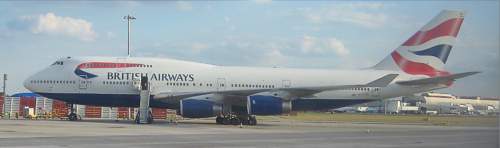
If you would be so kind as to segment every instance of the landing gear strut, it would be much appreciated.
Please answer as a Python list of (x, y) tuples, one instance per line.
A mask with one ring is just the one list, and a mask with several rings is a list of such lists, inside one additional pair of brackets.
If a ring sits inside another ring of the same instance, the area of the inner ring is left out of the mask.
[(68, 104), (68, 106), (70, 109), (70, 113), (68, 114), (68, 118), (70, 121), (74, 121), (78, 120), (78, 117), (76, 113), (74, 113), (74, 104)]
[(217, 124), (230, 125), (241, 125), (239, 124), (248, 125), (256, 125), (257, 123), (257, 121), (254, 115), (239, 115), (228, 114), (230, 115), (225, 115), (217, 116), (216, 118), (216, 122)]

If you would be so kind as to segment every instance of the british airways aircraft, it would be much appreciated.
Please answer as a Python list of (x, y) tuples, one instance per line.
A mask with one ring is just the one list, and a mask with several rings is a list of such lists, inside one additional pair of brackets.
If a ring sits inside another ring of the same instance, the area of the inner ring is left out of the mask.
[[(364, 69), (350, 70), (274, 68), (222, 66), (170, 59), (130, 57), (71, 57), (61, 58), (48, 67), (30, 77), (24, 82), (24, 86), (31, 91), (46, 97), (65, 101), (72, 104), (95, 105), (117, 107), (137, 107), (139, 103), (139, 91), (136, 87), (141, 76), (149, 79), (151, 95), (150, 106), (155, 107), (177, 109), (182, 116), (190, 118), (216, 117), (216, 124), (240, 124), (256, 125), (255, 115), (274, 115), (285, 114), (291, 111), (332, 109), (381, 99), (401, 96), (449, 87), (457, 79), (478, 73), (479, 72), (451, 73), (446, 71), (444, 67), (457, 36), (465, 14), (460, 11), (444, 10), (380, 62), (372, 67)], [(76, 119), (76, 114), (72, 113), (68, 116), (72, 120)]]

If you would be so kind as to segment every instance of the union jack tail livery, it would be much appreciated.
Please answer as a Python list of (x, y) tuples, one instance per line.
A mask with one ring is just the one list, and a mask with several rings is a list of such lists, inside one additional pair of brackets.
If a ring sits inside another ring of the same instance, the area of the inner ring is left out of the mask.
[(451, 49), (454, 44), (464, 17), (464, 12), (460, 11), (443, 10), (440, 14), (435, 17), (394, 51), (382, 61), (373, 67), (374, 69), (403, 71), (406, 73), (413, 75), (425, 75), (430, 77), (443, 76), (449, 75), (449, 72), (444, 70), (444, 65), (446, 62), (450, 53)]

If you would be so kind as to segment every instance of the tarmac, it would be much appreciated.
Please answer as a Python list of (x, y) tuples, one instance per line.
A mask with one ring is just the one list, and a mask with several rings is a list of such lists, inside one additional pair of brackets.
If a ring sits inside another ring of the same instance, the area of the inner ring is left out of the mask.
[(130, 121), (96, 120), (73, 121), (19, 120), (0, 120), (0, 147), (77, 147), (88, 148), (107, 147), (111, 148), (134, 147), (240, 147), (248, 148), (253, 147), (295, 147), (299, 148), (310, 147), (336, 147), (361, 148), (365, 147), (376, 148), (397, 147), (414, 148), (431, 148), (438, 147), (463, 148), (467, 147), (494, 148), (499, 148), (499, 127), (465, 127), (400, 124), (396, 125), (371, 123), (346, 123), (324, 122), (262, 122), (255, 126), (216, 125), (212, 119), (198, 119), (196, 120), (185, 120), (175, 124), (159, 121), (149, 125), (137, 125)]

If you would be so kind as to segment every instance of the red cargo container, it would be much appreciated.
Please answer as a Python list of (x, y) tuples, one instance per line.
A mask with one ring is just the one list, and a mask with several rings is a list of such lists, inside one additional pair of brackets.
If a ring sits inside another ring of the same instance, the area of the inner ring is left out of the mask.
[(167, 109), (163, 108), (152, 108), (153, 119), (166, 119), (167, 115)]
[(68, 108), (66, 104), (66, 102), (58, 100), (53, 99), (55, 100), (53, 100), (52, 109), (53, 115), (56, 117), (66, 117), (68, 114)]
[(3, 107), (4, 101), (3, 94), (0, 94), (1, 95), (0, 98), (0, 114), (4, 115), (3, 114)]
[(87, 106), (89, 105), (85, 106), (85, 117), (90, 118), (101, 118), (101, 114), (102, 110), (100, 106)]
[(33, 97), (20, 97), (19, 111), (19, 115), (25, 115), (24, 113), (24, 109), (25, 107), (34, 108), (36, 107), (36, 97), (32, 96)]
[[(118, 107), (118, 112), (117, 110), (118, 114), (118, 118), (123, 118), (121, 119), (125, 118), (128, 118), (129, 116), (129, 107)], [(130, 107), (130, 112), (134, 113), (133, 112), (133, 109), (131, 108)]]

